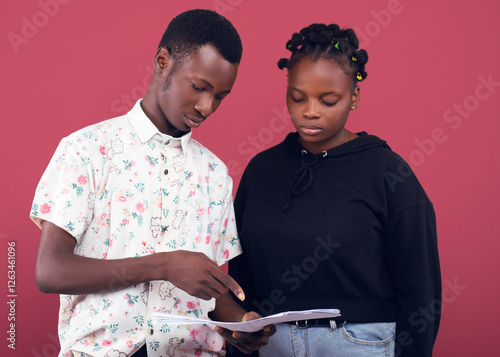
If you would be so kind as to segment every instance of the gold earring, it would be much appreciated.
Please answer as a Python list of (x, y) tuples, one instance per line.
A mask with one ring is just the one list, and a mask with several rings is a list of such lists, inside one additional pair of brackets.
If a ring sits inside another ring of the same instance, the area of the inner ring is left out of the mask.
[(353, 111), (356, 110), (356, 106), (354, 105), (352, 105), (350, 109)]

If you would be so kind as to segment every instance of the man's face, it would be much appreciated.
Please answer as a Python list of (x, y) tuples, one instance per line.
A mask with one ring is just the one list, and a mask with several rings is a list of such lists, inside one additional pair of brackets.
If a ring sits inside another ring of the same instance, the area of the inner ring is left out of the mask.
[(205, 45), (176, 64), (171, 57), (167, 65), (171, 67), (161, 73), (155, 93), (156, 101), (159, 110), (151, 119), (161, 132), (177, 137), (192, 129), (197, 127), (210, 115), (217, 109), (221, 102), (231, 90), (237, 76), (238, 64), (229, 63), (212, 45)]

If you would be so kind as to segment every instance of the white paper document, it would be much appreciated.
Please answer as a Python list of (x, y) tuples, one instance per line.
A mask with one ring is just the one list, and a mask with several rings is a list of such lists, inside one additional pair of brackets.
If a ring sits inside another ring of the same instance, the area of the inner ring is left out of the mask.
[(315, 310), (292, 311), (284, 312), (245, 322), (225, 322), (201, 319), (183, 315), (171, 315), (163, 313), (153, 313), (153, 319), (160, 323), (162, 322), (170, 324), (205, 324), (213, 327), (218, 326), (234, 331), (251, 332), (259, 331), (267, 325), (299, 320), (306, 320), (340, 317), (340, 310), (336, 309), (313, 309)]

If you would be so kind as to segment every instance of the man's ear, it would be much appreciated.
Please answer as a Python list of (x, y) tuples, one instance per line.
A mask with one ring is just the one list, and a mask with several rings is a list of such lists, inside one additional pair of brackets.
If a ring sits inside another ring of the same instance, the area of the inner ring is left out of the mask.
[(154, 58), (154, 67), (156, 72), (163, 72), (168, 69), (169, 65), (173, 62), (173, 60), (167, 48), (165, 47), (159, 47), (157, 51)]

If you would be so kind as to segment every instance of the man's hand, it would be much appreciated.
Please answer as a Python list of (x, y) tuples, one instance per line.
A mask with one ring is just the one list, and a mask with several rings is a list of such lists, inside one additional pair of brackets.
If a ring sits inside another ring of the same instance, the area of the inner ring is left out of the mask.
[[(258, 350), (269, 342), (269, 338), (276, 332), (276, 327), (273, 325), (267, 325), (262, 330), (251, 333), (236, 331), (231, 331), (218, 326), (216, 327), (216, 331), (223, 336), (226, 340), (245, 354), (249, 354)], [(245, 314), (242, 319), (243, 322), (260, 318), (261, 316), (255, 312), (252, 311)]]
[(207, 300), (218, 297), (231, 290), (240, 300), (244, 300), (244, 292), (234, 279), (220, 270), (216, 263), (212, 261), (203, 253), (184, 251), (162, 252), (140, 257), (116, 259), (101, 259), (85, 257), (74, 254), (76, 240), (66, 231), (50, 222), (46, 221), (42, 225), (42, 230), (35, 271), (35, 278), (37, 285), (42, 292), (62, 294), (89, 294), (122, 289), (132, 285), (154, 280), (167, 280), (179, 288), (194, 296)]
[(189, 294), (208, 301), (212, 298), (217, 298), (231, 290), (239, 299), (243, 301), (245, 297), (242, 288), (232, 277), (220, 270), (217, 264), (202, 253), (179, 250), (166, 253), (157, 253), (156, 255), (161, 258), (160, 264), (164, 264), (165, 270), (163, 280), (167, 280), (177, 287), (185, 291)]

